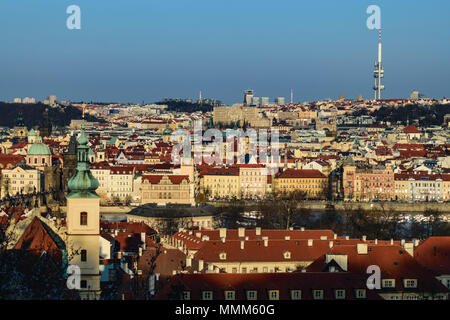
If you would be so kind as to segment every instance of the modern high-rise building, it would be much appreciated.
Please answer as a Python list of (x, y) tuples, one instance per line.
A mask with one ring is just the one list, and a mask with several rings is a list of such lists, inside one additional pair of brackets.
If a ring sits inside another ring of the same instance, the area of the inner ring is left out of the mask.
[(261, 97), (261, 105), (264, 106), (269, 105), (269, 97)]
[(254, 94), (254, 91), (250, 89), (244, 91), (244, 105), (251, 105)]
[(255, 106), (259, 106), (260, 104), (260, 98), (258, 97), (254, 97), (253, 96), (251, 105)]
[(285, 103), (285, 97), (278, 97), (276, 98), (275, 99), (275, 103), (278, 105), (284, 105)]

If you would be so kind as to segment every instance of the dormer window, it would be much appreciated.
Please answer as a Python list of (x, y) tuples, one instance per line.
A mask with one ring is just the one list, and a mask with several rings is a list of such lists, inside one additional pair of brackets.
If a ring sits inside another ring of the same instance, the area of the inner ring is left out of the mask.
[(182, 295), (183, 300), (190, 300), (190, 291), (183, 291), (183, 297)]
[(227, 253), (223, 252), (219, 254), (219, 259), (222, 260), (226, 260), (226, 254)]
[(249, 290), (245, 293), (247, 293), (247, 300), (257, 300), (257, 291), (255, 290)]
[(357, 289), (356, 292), (356, 298), (362, 299), (366, 298), (366, 290), (364, 289)]
[(289, 251), (285, 251), (287, 252), (283, 252), (285, 253), (283, 254), (285, 259), (290, 259), (291, 257), (291, 253)]
[(382, 282), (382, 287), (385, 288), (393, 288), (395, 283), (395, 280), (393, 279), (383, 279)]
[(213, 295), (212, 291), (203, 291), (202, 294), (202, 299), (205, 300), (211, 300), (213, 299)]
[(279, 291), (277, 290), (269, 290), (268, 292), (269, 300), (279, 300)]
[(323, 298), (323, 290), (313, 290), (313, 299), (318, 300), (324, 299)]
[(338, 299), (345, 299), (345, 290), (341, 289), (337, 289), (336, 291), (335, 289), (335, 298)]
[(230, 291), (226, 291), (224, 292), (225, 300), (235, 300), (235, 291), (231, 291), (230, 289)]
[(294, 300), (300, 300), (301, 298), (301, 290), (291, 290), (291, 299)]
[(417, 279), (406, 279), (405, 278), (404, 283), (405, 288), (416, 288), (417, 286)]

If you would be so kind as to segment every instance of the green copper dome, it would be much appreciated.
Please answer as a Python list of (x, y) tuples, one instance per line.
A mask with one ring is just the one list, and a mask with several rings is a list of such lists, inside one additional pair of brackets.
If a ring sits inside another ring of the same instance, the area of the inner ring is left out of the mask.
[(89, 142), (84, 133), (84, 122), (83, 120), (81, 135), (78, 141), (77, 155), (78, 161), (77, 166), (77, 170), (74, 176), (69, 180), (68, 185), (70, 192), (67, 196), (67, 198), (99, 198), (95, 191), (99, 187), (99, 183), (97, 179), (93, 176), (90, 170), (89, 161), (88, 157), (90, 148), (87, 146), (88, 142)]
[(163, 135), (171, 135), (172, 132), (171, 131), (169, 127), (169, 123), (167, 122), (166, 124), (166, 128), (163, 133)]
[(34, 142), (28, 150), (27, 154), (33, 156), (50, 156), (51, 154), (50, 150), (46, 144), (39, 142)]
[(36, 136), (36, 133), (34, 129), (33, 128), (28, 132), (28, 136)]

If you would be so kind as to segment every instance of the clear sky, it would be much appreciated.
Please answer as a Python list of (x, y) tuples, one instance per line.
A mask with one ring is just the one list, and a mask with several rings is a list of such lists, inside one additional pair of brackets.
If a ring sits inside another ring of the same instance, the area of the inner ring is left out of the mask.
[[(197, 98), (201, 89), (204, 97), (216, 98), (228, 104), (243, 101), (243, 89), (254, 88), (256, 96), (284, 96), (289, 100), (290, 88), (294, 89), (294, 101), (307, 101), (338, 97), (340, 93), (349, 98), (356, 98), (359, 94), (372, 99), (372, 72), (377, 53), (378, 32), (366, 28), (366, 8), (374, 3), (381, 7), (381, 24), (383, 31), (383, 57), (386, 89), (382, 94), (387, 98), (407, 97), (414, 88), (430, 97), (439, 98), (450, 95), (450, 0), (388, 0), (383, 1), (347, 0), (343, 1), (329, 0), (304, 1), (298, 0), (82, 0), (0, 0), (0, 100), (8, 101), (16, 97), (34, 97), (41, 101), (51, 94), (56, 94), (59, 100), (81, 101), (154, 102), (164, 97), (181, 98)], [(66, 8), (73, 3), (81, 8), (81, 30), (68, 30)]]

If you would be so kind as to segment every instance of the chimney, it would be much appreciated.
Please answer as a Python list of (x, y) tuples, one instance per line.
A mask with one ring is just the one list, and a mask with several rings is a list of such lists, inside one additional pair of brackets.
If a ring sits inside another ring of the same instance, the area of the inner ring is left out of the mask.
[(189, 256), (187, 256), (186, 259), (186, 267), (191, 267), (192, 265), (192, 258)]
[(290, 236), (285, 236), (285, 240), (288, 241), (290, 240)]
[(255, 230), (255, 234), (258, 236), (262, 235), (261, 234), (261, 228), (259, 227), (258, 226)]
[(405, 239), (402, 239), (401, 242), (401, 246), (404, 247), (405, 245)]
[(394, 241), (391, 237), (390, 244), (391, 245), (395, 244), (394, 243)]
[(305, 229), (304, 227), (300, 227), (302, 228), (300, 229), (302, 232), (306, 230)]
[(345, 236), (345, 240), (349, 240), (349, 236)]
[(199, 260), (198, 265), (198, 271), (203, 271), (204, 266), (204, 262), (203, 260)]
[(358, 243), (357, 246), (357, 253), (360, 255), (364, 254), (368, 254), (368, 245), (365, 243)]
[(329, 248), (332, 248), (333, 246), (333, 241), (329, 241)]
[(413, 239), (414, 248), (415, 246), (416, 248), (419, 244), (419, 240), (417, 239)]
[(139, 256), (143, 256), (142, 255), (143, 250), (142, 247), (139, 247)]
[(289, 227), (289, 230), (292, 231), (293, 231), (293, 227)]
[(201, 238), (201, 234), (202, 233), (198, 232), (196, 233), (196, 237)]
[(225, 243), (226, 239), (225, 237), (221, 237), (221, 242), (224, 243)]
[(362, 241), (364, 241), (365, 242), (367, 238), (366, 235), (363, 235), (362, 237)]
[(337, 238), (337, 234), (334, 234), (334, 240), (338, 239)]
[(378, 239), (375, 239), (374, 243), (375, 241), (375, 245), (378, 245)]
[(240, 247), (242, 251), (244, 248), (245, 241), (241, 240), (243, 241), (240, 241)]
[(266, 236), (264, 237), (262, 237), (262, 238), (264, 242), (264, 247), (268, 247), (268, 237)]
[(244, 237), (245, 235), (245, 228), (240, 227), (239, 229), (238, 227), (238, 237)]
[(219, 235), (222, 239), (222, 237), (225, 238), (226, 238), (227, 229), (225, 228), (220, 228), (219, 231)]
[(309, 247), (313, 246), (313, 239), (308, 239), (308, 245)]

